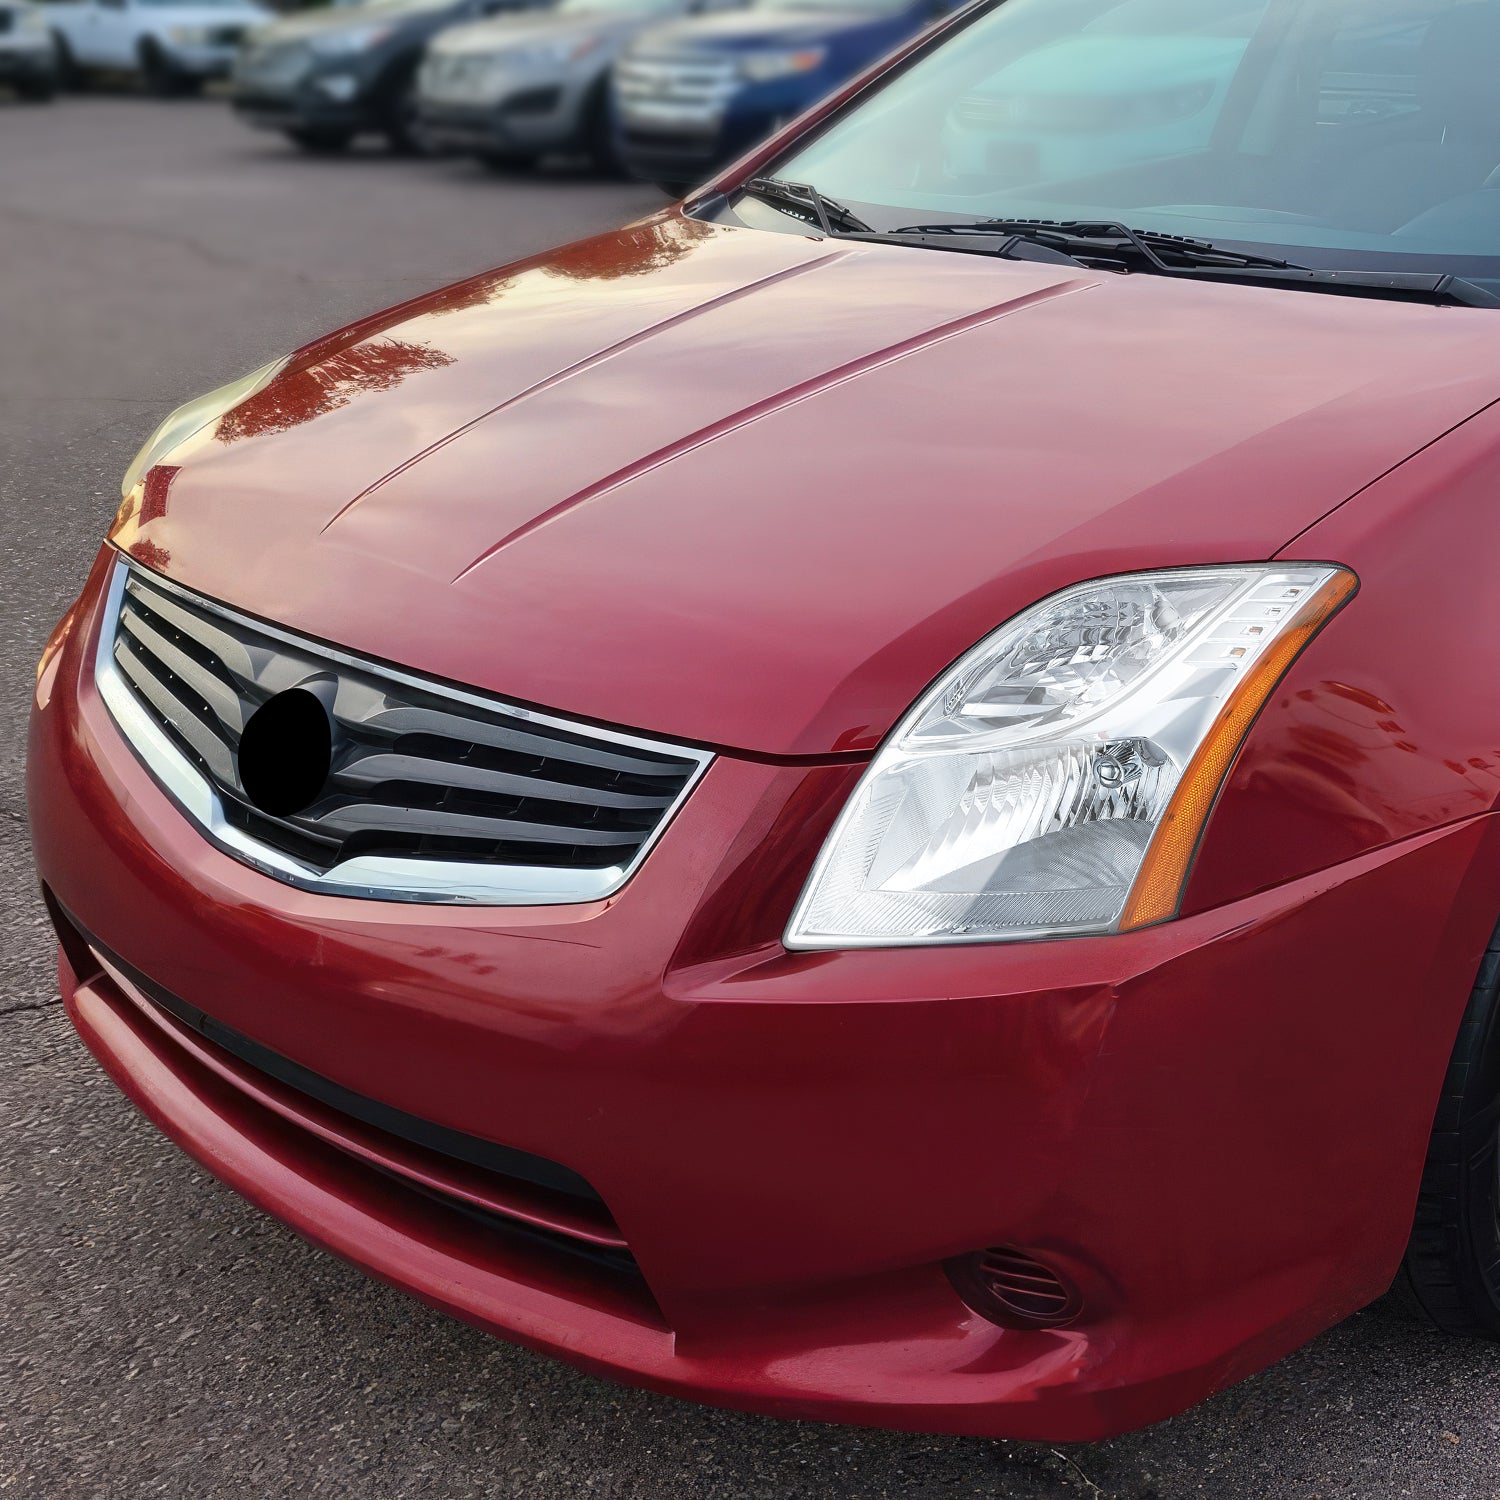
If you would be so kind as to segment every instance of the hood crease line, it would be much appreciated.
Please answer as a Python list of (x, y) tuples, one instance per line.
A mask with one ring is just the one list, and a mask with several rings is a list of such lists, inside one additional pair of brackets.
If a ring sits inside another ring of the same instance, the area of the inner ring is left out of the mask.
[(1099, 285), (1093, 280), (1069, 279), (941, 324), (899, 342), (853, 359), (699, 429), (610, 474), (534, 516), (485, 549), (449, 581), (455, 585), (504, 548), (571, 511), (699, 447), (859, 376), (1023, 309)]
[(338, 510), (322, 527), (319, 534), (324, 534), (364, 499), (488, 419), (574, 376), (598, 365), (648, 338), (771, 285), (817, 269), (832, 261), (863, 252), (838, 248), (793, 266), (783, 268), (656, 322), (539, 380), (424, 447), (419, 452), (375, 480)]

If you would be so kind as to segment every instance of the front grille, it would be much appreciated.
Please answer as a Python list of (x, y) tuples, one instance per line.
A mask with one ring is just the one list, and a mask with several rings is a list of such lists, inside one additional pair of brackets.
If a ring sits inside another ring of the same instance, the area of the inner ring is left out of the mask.
[(441, 84), (475, 85), (486, 79), (493, 65), (491, 57), (487, 54), (459, 54), (453, 55), (429, 54), (421, 66), (420, 81), (423, 86)]
[(623, 59), (616, 65), (613, 76), (616, 99), (627, 122), (634, 119), (660, 125), (706, 128), (717, 122), (740, 85), (736, 65), (730, 60), (637, 57)]
[(242, 41), (245, 34), (245, 28), (240, 26), (221, 26), (208, 29), (207, 40), (212, 45), (226, 47), (237, 47)]
[(315, 58), (306, 46), (299, 42), (267, 43), (247, 42), (239, 51), (232, 70), (235, 80), (247, 89), (265, 88), (274, 91), (296, 86), (311, 69)]
[(550, 113), (556, 110), (561, 102), (562, 92), (561, 87), (542, 87), (522, 91), (508, 97), (502, 103), (503, 112), (510, 114)]
[[(623, 885), (708, 762), (708, 754), (563, 721), (391, 669), (244, 617), (122, 563), (118, 564), (97, 667), (101, 691), (138, 754), (202, 827), (232, 853), (293, 883), (374, 897), (540, 904), (596, 899)], [(315, 691), (331, 719), (332, 750), (327, 776), (309, 803), (293, 813), (268, 812), (248, 796), (239, 771), (240, 738), (255, 711), (274, 696), (299, 687)]]

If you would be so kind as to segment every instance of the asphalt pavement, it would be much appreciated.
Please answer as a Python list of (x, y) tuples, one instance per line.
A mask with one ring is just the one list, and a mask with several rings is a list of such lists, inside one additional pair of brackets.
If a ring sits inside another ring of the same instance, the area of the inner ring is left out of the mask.
[(1110, 1443), (1067, 1449), (780, 1423), (616, 1388), (452, 1322), (305, 1244), (213, 1181), (138, 1117), (75, 1041), (56, 996), (51, 945), (33, 883), (22, 789), (25, 719), (34, 662), (49, 627), (75, 593), (118, 499), (118, 478), (139, 442), (167, 409), (333, 326), (434, 286), (647, 213), (663, 201), (653, 188), (603, 181), (578, 168), (499, 178), (461, 161), (397, 161), (371, 149), (340, 160), (308, 159), (241, 127), (218, 100), (158, 102), (121, 95), (26, 107), (0, 98), (0, 947), (0, 1492), (23, 1497), (593, 1497), (597, 1500), (746, 1497), (1246, 1497), (1301, 1500), (1500, 1497), (1500, 1347), (1440, 1340), (1379, 1303), (1283, 1362), (1177, 1420)]

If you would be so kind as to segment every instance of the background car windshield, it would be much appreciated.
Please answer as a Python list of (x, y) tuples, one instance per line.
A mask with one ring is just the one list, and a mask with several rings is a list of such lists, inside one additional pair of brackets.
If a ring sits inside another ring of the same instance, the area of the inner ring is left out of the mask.
[(353, 23), (358, 22), (362, 16), (371, 13), (386, 15), (398, 13), (415, 13), (448, 9), (454, 0), (362, 0), (359, 4), (338, 7), (333, 13)]
[(756, 0), (755, 6), (756, 10), (776, 10), (829, 13), (844, 12), (864, 12), (877, 13), (903, 10), (908, 7), (908, 0)]
[(1010, 0), (971, 22), (773, 168), (780, 178), (811, 183), (884, 229), (924, 220), (985, 217), (1096, 218), (1262, 249), (1273, 245), (1301, 263), (1357, 269), (1440, 269), (1487, 282), (1500, 277), (1500, 0)]
[(570, 15), (596, 14), (601, 15), (646, 15), (675, 12), (680, 8), (676, 0), (561, 0), (554, 8), (555, 13)]

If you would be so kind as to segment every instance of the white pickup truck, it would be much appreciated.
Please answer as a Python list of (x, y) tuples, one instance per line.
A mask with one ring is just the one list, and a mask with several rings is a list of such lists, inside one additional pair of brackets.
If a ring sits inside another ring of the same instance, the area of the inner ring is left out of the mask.
[(159, 95), (192, 93), (208, 78), (226, 75), (243, 35), (272, 19), (272, 12), (249, 0), (53, 0), (45, 7), (56, 42), (64, 79), (75, 84), (91, 71), (124, 70), (140, 73), (150, 91)]

